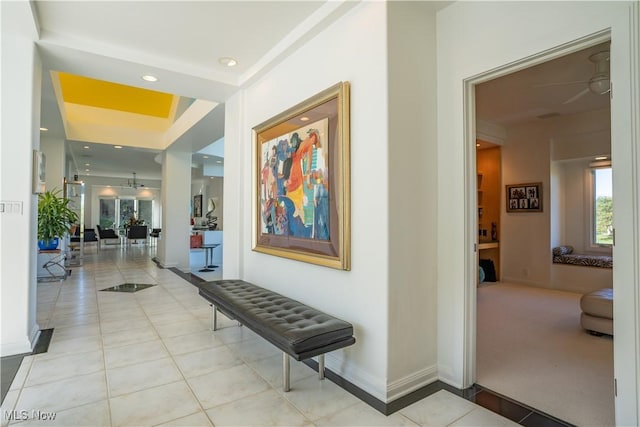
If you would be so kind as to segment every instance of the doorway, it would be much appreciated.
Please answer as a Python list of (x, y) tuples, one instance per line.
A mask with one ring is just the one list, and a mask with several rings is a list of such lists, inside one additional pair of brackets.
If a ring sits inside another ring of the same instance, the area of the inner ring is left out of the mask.
[[(549, 61), (520, 65), (517, 72), (507, 67), (485, 80), (473, 82), (471, 88), (475, 106), (476, 137), (481, 129), (491, 128), (498, 140), (507, 135), (502, 166), (505, 171), (500, 188), (504, 189), (508, 185), (540, 185), (543, 209), (538, 212), (523, 210), (512, 213), (505, 204), (508, 197), (501, 189), (500, 215), (497, 224), (501, 224), (498, 259), (503, 280), (499, 287), (488, 289), (478, 288), (476, 292), (475, 346), (475, 380), (481, 385), (574, 424), (597, 421), (601, 424), (614, 424), (613, 383), (613, 345), (611, 341), (595, 341), (579, 328), (579, 297), (542, 288), (553, 288), (550, 262), (551, 232), (551, 212), (555, 208), (551, 202), (551, 161), (560, 149), (552, 138), (560, 132), (592, 133), (594, 117), (609, 116), (608, 95), (601, 98), (585, 91), (586, 83), (563, 83), (564, 76), (557, 77), (555, 68), (564, 69), (576, 58), (586, 59), (608, 47), (608, 41), (593, 40), (578, 47), (572, 52)], [(483, 259), (483, 240), (489, 232), (484, 224), (485, 173), (479, 165), (481, 156), (477, 150), (478, 139), (468, 138), (467, 150), (473, 150), (477, 164), (470, 176), (476, 176), (476, 206), (478, 210), (478, 258)], [(568, 343), (568, 336), (578, 339), (568, 344), (566, 372), (571, 372), (582, 381), (572, 381), (579, 387), (575, 390), (565, 389), (557, 382), (562, 376), (552, 374), (551, 366), (558, 361), (562, 342)], [(542, 92), (552, 87), (559, 107), (551, 112), (540, 107), (527, 109), (518, 105), (528, 93), (533, 87)], [(583, 364), (594, 351), (601, 351), (604, 366), (590, 383), (589, 375), (595, 373)], [(508, 105), (511, 116), (488, 104), (505, 101), (496, 90), (508, 93), (508, 97), (518, 96), (519, 100)], [(578, 405), (568, 404), (572, 396), (578, 396), (584, 391), (599, 388), (604, 392), (600, 395), (594, 394), (592, 403), (587, 402), (584, 393)], [(533, 302), (540, 307), (555, 305), (544, 317), (535, 317), (541, 310), (527, 305)], [(481, 352), (490, 348), (503, 348), (492, 354), (489, 362)], [(588, 356), (571, 360), (572, 353), (579, 354), (583, 345)], [(566, 130), (576, 126), (575, 120), (589, 124), (585, 129)], [(549, 330), (536, 328), (549, 319)], [(588, 375), (581, 375), (579, 370), (570, 371), (582, 365)], [(582, 408), (580, 414), (568, 410), (573, 406)], [(593, 414), (585, 414), (583, 408), (593, 408)], [(601, 111), (603, 99), (607, 103), (606, 111)], [(572, 317), (565, 315), (563, 311), (573, 311)], [(527, 309), (535, 314), (527, 319)], [(552, 319), (554, 309), (559, 316)], [(517, 88), (516, 81), (525, 88)], [(521, 202), (530, 202), (525, 197)]]

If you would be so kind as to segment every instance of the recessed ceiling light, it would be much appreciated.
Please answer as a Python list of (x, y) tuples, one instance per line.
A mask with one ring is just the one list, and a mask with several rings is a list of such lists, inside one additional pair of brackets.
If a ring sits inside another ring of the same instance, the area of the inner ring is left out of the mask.
[(39, 130), (44, 132), (48, 131), (48, 128), (44, 127), (40, 127)]
[(120, 145), (115, 145), (114, 148), (117, 149), (121, 149), (124, 148)]
[(85, 172), (89, 172), (91, 170), (89, 169), (85, 169)]
[(141, 78), (146, 81), (149, 82), (157, 82), (158, 80), (158, 78), (152, 75), (143, 75)]
[(210, 157), (206, 155), (203, 156), (204, 159), (208, 159)]
[(480, 147), (480, 143), (476, 143), (476, 147)]
[(85, 163), (85, 166), (90, 166), (90, 163)]
[(237, 65), (237, 61), (233, 58), (229, 57), (221, 57), (220, 59), (219, 57), (219, 62), (223, 65), (229, 67), (233, 67)]
[(304, 116), (299, 119), (304, 122), (311, 120), (308, 118), (310, 117), (305, 116)]
[(596, 160), (606, 160), (609, 158), (606, 156), (599, 156), (594, 158)]
[(91, 148), (87, 145), (83, 146), (84, 149), (88, 149)]
[(217, 160), (216, 163), (220, 164), (223, 162), (221, 160)]

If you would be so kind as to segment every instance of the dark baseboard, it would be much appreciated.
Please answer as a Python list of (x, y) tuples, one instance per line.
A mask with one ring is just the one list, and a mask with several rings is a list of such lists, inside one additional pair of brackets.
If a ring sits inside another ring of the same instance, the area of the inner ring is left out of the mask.
[[(388, 416), (441, 390), (445, 390), (451, 393), (477, 404), (502, 416), (527, 427), (575, 427), (571, 424), (515, 401), (476, 384), (466, 389), (459, 389), (438, 380), (391, 402), (386, 403), (376, 398), (352, 383), (341, 377), (329, 369), (325, 368), (325, 377), (383, 414)], [(302, 362), (318, 372), (318, 363), (314, 360), (310, 359)]]

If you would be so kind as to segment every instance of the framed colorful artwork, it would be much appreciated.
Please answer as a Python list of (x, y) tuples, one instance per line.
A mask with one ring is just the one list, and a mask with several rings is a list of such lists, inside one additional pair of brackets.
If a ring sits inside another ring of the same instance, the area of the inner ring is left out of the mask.
[(349, 136), (349, 82), (341, 82), (253, 128), (255, 151), (254, 173), (256, 177), (254, 251), (344, 270), (350, 270), (350, 159)]
[(506, 211), (514, 213), (521, 212), (542, 212), (542, 185), (541, 181), (536, 183), (531, 183), (511, 185), (506, 185)]

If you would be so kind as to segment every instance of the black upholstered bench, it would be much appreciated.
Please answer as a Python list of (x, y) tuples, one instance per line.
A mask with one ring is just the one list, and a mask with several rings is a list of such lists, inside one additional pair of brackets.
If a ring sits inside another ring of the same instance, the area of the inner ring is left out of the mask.
[(290, 390), (289, 371), (289, 355), (298, 361), (318, 356), (319, 370), (319, 378), (324, 379), (324, 353), (355, 344), (352, 324), (326, 314), (292, 299), (271, 291), (241, 280), (219, 280), (201, 284), (199, 294), (212, 304), (212, 329), (217, 331), (217, 314), (218, 310), (230, 318), (236, 320), (270, 342), (283, 351), (283, 388), (285, 392)]

